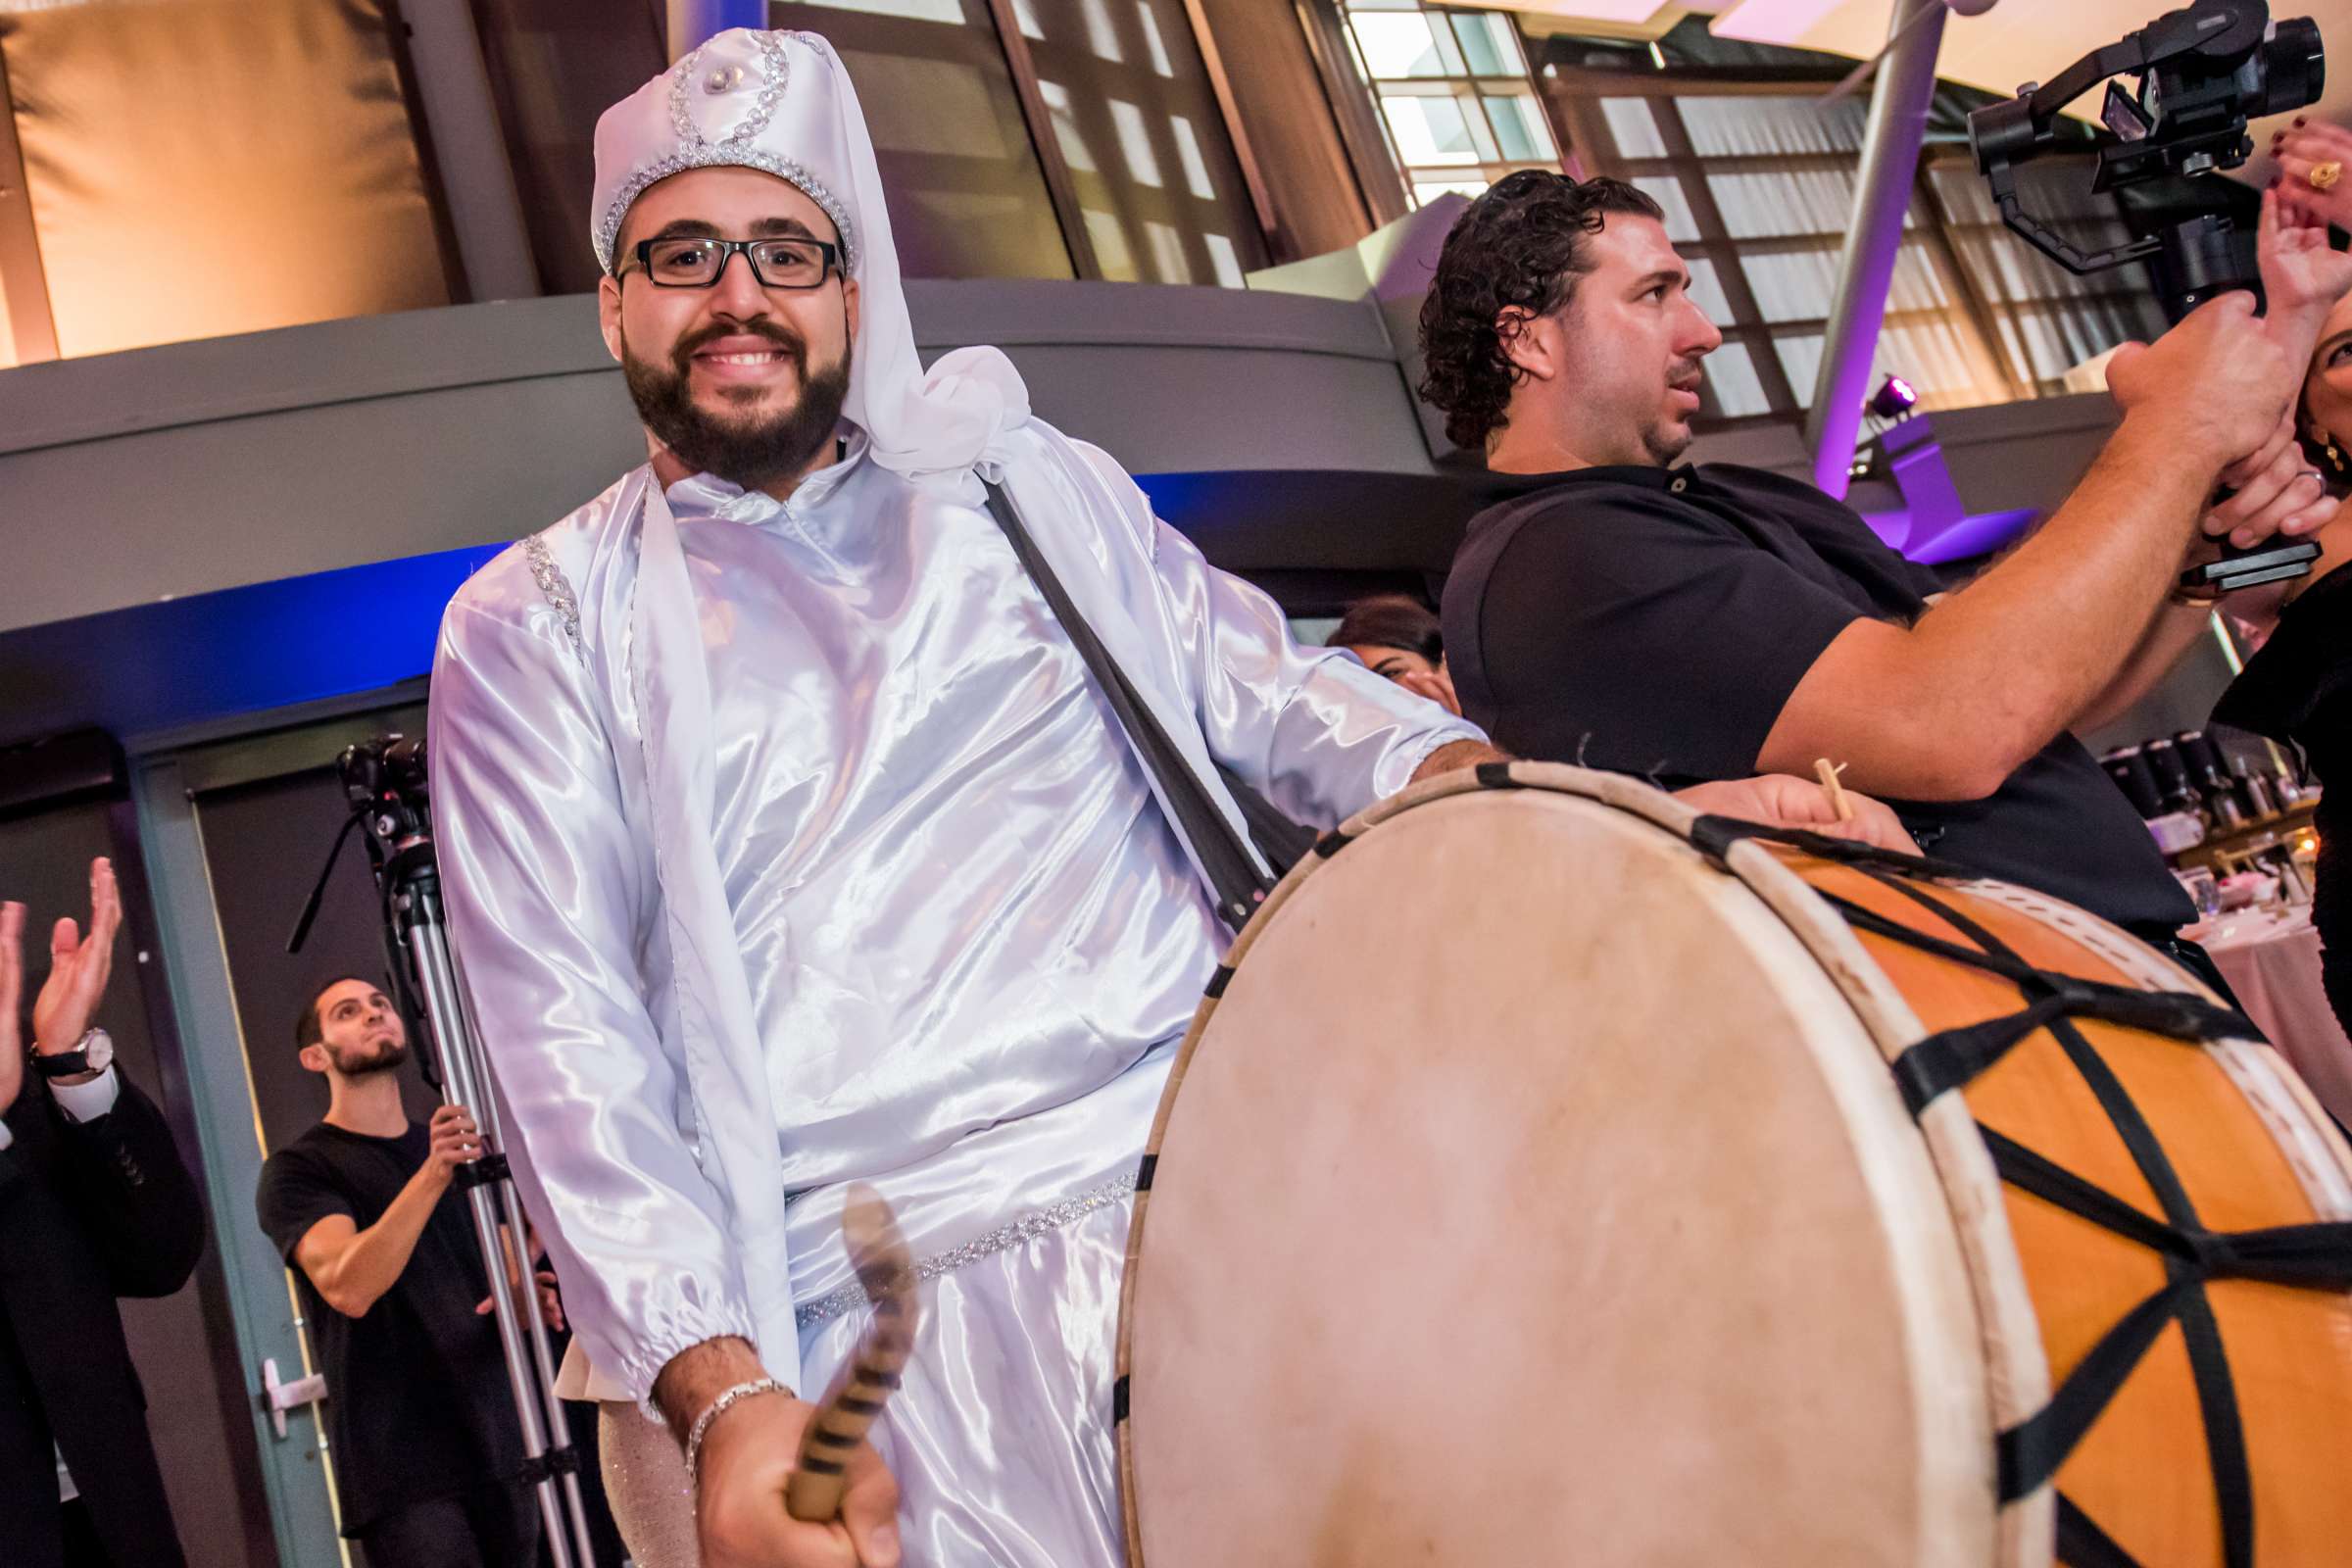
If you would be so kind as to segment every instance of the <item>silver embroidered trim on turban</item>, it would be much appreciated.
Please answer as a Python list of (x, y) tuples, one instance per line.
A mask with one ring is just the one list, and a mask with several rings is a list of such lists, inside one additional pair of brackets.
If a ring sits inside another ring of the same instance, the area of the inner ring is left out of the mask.
[[(756, 35), (762, 57), (762, 83), (751, 113), (722, 141), (710, 142), (695, 123), (688, 107), (688, 92), (704, 50), (697, 48), (670, 69), (669, 111), (681, 144), (675, 151), (633, 172), (617, 188), (597, 226), (594, 250), (606, 273), (614, 271), (614, 245), (628, 211), (642, 191), (660, 180), (696, 168), (742, 167), (762, 171), (792, 183), (809, 197), (833, 222), (841, 241), (844, 272), (855, 275), (858, 263), (858, 243), (845, 204), (811, 172), (799, 162), (749, 145), (766, 126), (791, 73), (780, 34), (769, 32)], [(809, 33), (791, 35), (823, 54), (824, 41)], [(707, 87), (715, 94), (735, 84), (715, 74)]]

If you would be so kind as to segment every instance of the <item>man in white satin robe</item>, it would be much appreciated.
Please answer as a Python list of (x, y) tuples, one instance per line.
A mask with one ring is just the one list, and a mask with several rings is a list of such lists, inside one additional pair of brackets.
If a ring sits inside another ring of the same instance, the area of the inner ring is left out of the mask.
[[(430, 758), (450, 914), (527, 1202), (555, 1256), (586, 1364), (566, 1367), (566, 1393), (604, 1399), (608, 1481), (639, 1562), (726, 1564), (1101, 1565), (1122, 1559), (1109, 1398), (1117, 1287), (1136, 1167), (1173, 1051), (1227, 940), (1201, 877), (1087, 670), (984, 506), (982, 475), (1003, 483), (1073, 600), (1211, 789), (1221, 761), (1302, 821), (1328, 826), (1428, 773), (1495, 757), (1477, 730), (1335, 652), (1298, 648), (1269, 599), (1208, 565), (1109, 457), (1030, 417), (1020, 378), (997, 350), (961, 350), (925, 374), (916, 359), (873, 155), (848, 75), (821, 38), (733, 30), (606, 114), (595, 137), (603, 329), (649, 431), (652, 462), (480, 571), (449, 608), (434, 674)], [(810, 1405), (854, 1344), (863, 1306), (839, 1237), (843, 1185), (857, 1178), (890, 1198), (923, 1269), (924, 1328), (902, 1390), (853, 1467), (843, 1524), (795, 1525), (779, 1501)], [(1811, 787), (1785, 780), (1715, 787), (1708, 808), (1819, 821), (1829, 810)], [(657, 1409), (680, 1441), (710, 1410), (691, 1505), (677, 1444), (630, 1404)]]

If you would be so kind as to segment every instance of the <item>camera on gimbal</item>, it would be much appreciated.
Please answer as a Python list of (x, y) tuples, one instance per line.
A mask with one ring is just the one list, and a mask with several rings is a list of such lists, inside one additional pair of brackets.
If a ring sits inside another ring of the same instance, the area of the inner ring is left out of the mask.
[[(2078, 61), (2046, 85), (2028, 83), (2016, 98), (1976, 111), (1969, 116), (1972, 149), (2005, 223), (2037, 250), (2079, 275), (2150, 260), (2158, 293), (2175, 318), (2228, 288), (2256, 286), (2255, 235), (2217, 214), (2199, 215), (2120, 246), (2089, 253), (2024, 210), (2017, 188), (2016, 167), (2062, 149), (2056, 132), (2061, 110), (2103, 80), (2109, 82), (2101, 119), (2114, 139), (2100, 142), (2092, 189), (2105, 193), (2162, 177), (2202, 175), (2241, 166), (2253, 151), (2249, 120), (2288, 112), (2318, 101), (2324, 82), (2324, 55), (2318, 26), (2309, 17), (2281, 21), (2273, 27), (2266, 0), (2198, 0)], [(2136, 75), (2132, 92), (2111, 77)]]
[[(2104, 80), (2108, 83), (2101, 119), (2110, 136), (2097, 144), (2093, 191), (2113, 194), (2153, 181), (2205, 175), (2239, 167), (2254, 151), (2248, 122), (2316, 103), (2324, 86), (2324, 53), (2318, 26), (2309, 17), (2272, 23), (2266, 0), (2199, 0), (2071, 65), (2047, 85), (2028, 83), (2015, 98), (1970, 114), (1971, 148), (2006, 225), (2044, 255), (2079, 275), (2147, 260), (2156, 293), (2172, 320), (2231, 288), (2260, 288), (2256, 234), (2221, 213), (2201, 212), (2120, 245), (2092, 253), (2024, 210), (2016, 170), (2036, 158), (2063, 151), (2057, 128), (2063, 108)], [(2311, 541), (2273, 541), (2183, 572), (2182, 586), (2228, 590), (2304, 575), (2321, 552)], [(2112, 78), (2135, 75), (2133, 91)]]

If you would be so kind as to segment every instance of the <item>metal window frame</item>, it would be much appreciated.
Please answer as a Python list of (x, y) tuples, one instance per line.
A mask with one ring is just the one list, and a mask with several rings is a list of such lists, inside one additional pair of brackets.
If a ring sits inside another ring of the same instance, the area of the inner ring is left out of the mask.
[[(1470, 70), (1454, 24), (1459, 17), (1501, 15), (1419, 0), (1413, 12), (1446, 34), (1442, 48), (1463, 55), (1465, 70), (1405, 76), (1374, 75), (1353, 31), (1346, 0), (1322, 0), (1323, 8), (1345, 50), (1354, 81), (1376, 124), (1379, 144), (1401, 184), (1407, 209), (1421, 205), (1416, 193), (1421, 185), (1475, 180), (1489, 184), (1519, 169), (1546, 169), (1570, 172), (1570, 143), (1535, 76), (1527, 40), (1511, 27), (1521, 69), (1514, 72), (1487, 73)], [(1405, 159), (1380, 101), (1388, 96), (1449, 97), (1456, 102), (1481, 155), (1467, 162), (1451, 164), (1412, 163)], [(1541, 122), (1554, 143), (1551, 160), (1505, 157), (1487, 100), (1503, 96), (1531, 98), (1539, 108)], [(1386, 14), (1409, 14), (1397, 9)]]
[[(1832, 317), (1767, 321), (1740, 264), (1746, 257), (1797, 251), (1835, 252), (1842, 236), (1829, 231), (1742, 239), (1733, 235), (1706, 181), (1691, 174), (1740, 171), (1781, 172), (1830, 168), (1861, 174), (1862, 152), (1698, 155), (1676, 101), (1688, 97), (1819, 97), (1833, 82), (1828, 74), (1792, 71), (1754, 78), (1727, 71), (1674, 72), (1642, 76), (1554, 64), (1537, 78), (1564, 136), (1592, 156), (1593, 172), (1632, 177), (1670, 173), (1679, 180), (1702, 237), (1677, 248), (1712, 261), (1736, 318), (1722, 325), (1727, 337), (1746, 343), (1773, 411), (1766, 416), (1704, 418), (1700, 427), (1709, 432), (1764, 423), (1802, 424), (1808, 393), (1790, 384), (1776, 346), (1783, 339), (1827, 333)], [(1881, 329), (1936, 319), (1958, 323), (1986, 368), (2013, 399), (2035, 394), (2015, 375), (1995, 318), (1957, 250), (1947, 213), (1929, 181), (1933, 149), (1914, 173), (1913, 221), (1904, 246), (1919, 248), (1956, 303), (1957, 311), (1886, 310)], [(1642, 98), (1649, 103), (1665, 156), (1624, 157), (1599, 106), (1601, 98)]]

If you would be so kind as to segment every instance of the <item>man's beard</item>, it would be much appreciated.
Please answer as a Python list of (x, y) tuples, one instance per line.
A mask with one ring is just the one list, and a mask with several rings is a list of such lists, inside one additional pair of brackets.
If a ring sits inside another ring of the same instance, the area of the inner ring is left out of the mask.
[[(689, 470), (708, 472), (750, 491), (804, 470), (835, 436), (849, 388), (852, 355), (846, 345), (839, 363), (810, 374), (805, 341), (774, 326), (754, 323), (711, 329), (677, 343), (666, 366), (637, 358), (623, 341), (623, 374), (643, 423)], [(799, 395), (787, 411), (764, 419), (727, 419), (711, 416), (696, 405), (690, 385), (693, 353), (703, 345), (725, 336), (760, 336), (791, 356), (800, 383)]]
[(377, 1051), (367, 1054), (353, 1054), (347, 1056), (339, 1052), (335, 1054), (335, 1070), (344, 1078), (355, 1078), (396, 1069), (408, 1060), (409, 1053), (407, 1045), (399, 1040), (387, 1040)]
[[(1686, 417), (1679, 422), (1661, 418), (1651, 420), (1640, 432), (1643, 447), (1653, 466), (1670, 466), (1695, 439)], [(1670, 388), (1701, 371), (1700, 362), (1692, 361), (1689, 365), (1678, 367), (1669, 379)]]
[(1671, 466), (1692, 442), (1694, 437), (1687, 424), (1671, 425), (1664, 421), (1655, 421), (1642, 431), (1642, 440), (1653, 466)]

